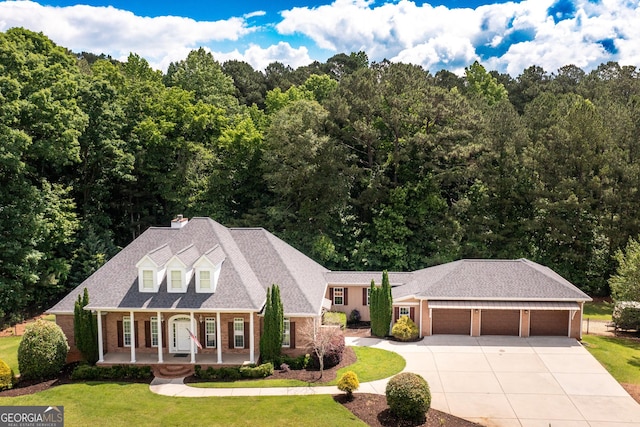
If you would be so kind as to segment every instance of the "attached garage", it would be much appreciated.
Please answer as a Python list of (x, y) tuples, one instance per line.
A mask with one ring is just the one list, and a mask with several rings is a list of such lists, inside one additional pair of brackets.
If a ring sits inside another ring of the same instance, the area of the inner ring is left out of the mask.
[(530, 336), (569, 336), (569, 331), (570, 311), (566, 310), (532, 310), (530, 316)]
[(492, 310), (484, 309), (481, 311), (480, 326), (480, 335), (499, 335), (520, 336), (520, 310)]
[(432, 309), (432, 334), (445, 334), (470, 335), (471, 331), (471, 310), (467, 309)]

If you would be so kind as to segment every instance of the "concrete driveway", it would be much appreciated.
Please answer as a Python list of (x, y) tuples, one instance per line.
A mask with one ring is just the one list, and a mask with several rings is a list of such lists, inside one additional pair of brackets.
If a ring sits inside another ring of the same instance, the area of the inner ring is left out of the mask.
[[(406, 371), (418, 373), (427, 380), (431, 388), (433, 408), (488, 426), (549, 427), (565, 427), (574, 426), (605, 427), (640, 426), (640, 407), (603, 367), (574, 339), (558, 337), (534, 337), (528, 338), (493, 336), (477, 337), (441, 335), (423, 338), (419, 343), (400, 343), (367, 338), (347, 338), (347, 344), (375, 347), (394, 351), (402, 355), (407, 361)], [(385, 381), (371, 383), (378, 392), (384, 393)]]

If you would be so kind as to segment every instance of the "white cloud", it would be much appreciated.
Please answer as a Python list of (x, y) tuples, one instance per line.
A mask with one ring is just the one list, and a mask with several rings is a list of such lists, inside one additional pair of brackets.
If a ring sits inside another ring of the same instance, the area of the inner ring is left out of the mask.
[(244, 52), (243, 56), (245, 61), (252, 65), (256, 69), (263, 70), (269, 64), (276, 61), (281, 62), (294, 68), (301, 66), (307, 65), (312, 62), (306, 47), (294, 48), (284, 41), (266, 48), (253, 44)]
[(147, 59), (151, 65), (157, 68), (165, 67), (172, 61), (184, 59), (190, 50), (213, 41), (237, 40), (255, 30), (247, 26), (244, 19), (235, 17), (213, 22), (198, 22), (189, 18), (166, 16), (153, 18), (137, 16), (130, 12), (109, 7), (94, 7), (81, 5), (66, 7), (43, 6), (37, 3), (28, 1), (0, 2), (0, 31), (19, 26), (35, 31), (41, 31), (58, 44), (77, 52), (84, 51), (109, 54), (120, 60), (125, 60), (131, 51)]

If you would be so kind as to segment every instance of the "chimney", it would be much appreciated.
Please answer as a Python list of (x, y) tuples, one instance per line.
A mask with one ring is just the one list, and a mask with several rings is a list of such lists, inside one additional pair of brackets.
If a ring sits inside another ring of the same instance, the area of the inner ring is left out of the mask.
[(179, 228), (177, 229), (184, 227), (188, 222), (188, 218), (184, 218), (182, 214), (178, 214), (171, 222), (171, 228)]

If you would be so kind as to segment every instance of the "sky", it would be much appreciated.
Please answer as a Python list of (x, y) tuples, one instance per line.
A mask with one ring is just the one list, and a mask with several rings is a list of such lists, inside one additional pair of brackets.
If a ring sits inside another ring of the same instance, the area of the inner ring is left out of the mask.
[(616, 61), (623, 65), (640, 66), (640, 0), (524, 0), (520, 1), (482, 0), (435, 0), (422, 2), (417, 0), (270, 0), (266, 1), (124, 0), (70, 0), (10, 1), (0, 0), (0, 32), (18, 26), (44, 33), (56, 43), (75, 52), (103, 53), (123, 61), (132, 52), (144, 57), (152, 67), (165, 71), (170, 63), (184, 59), (191, 50), (201, 47), (210, 50), (220, 63), (232, 59), (245, 61), (261, 71), (271, 62), (278, 61), (296, 68), (316, 60), (323, 62), (335, 54), (365, 51), (371, 61), (389, 60), (420, 65), (434, 73), (444, 68), (461, 75), (465, 68), (477, 60), (487, 68), (516, 76), (532, 65), (540, 66), (548, 72), (555, 72), (562, 66), (572, 64), (588, 71), (607, 61)]

